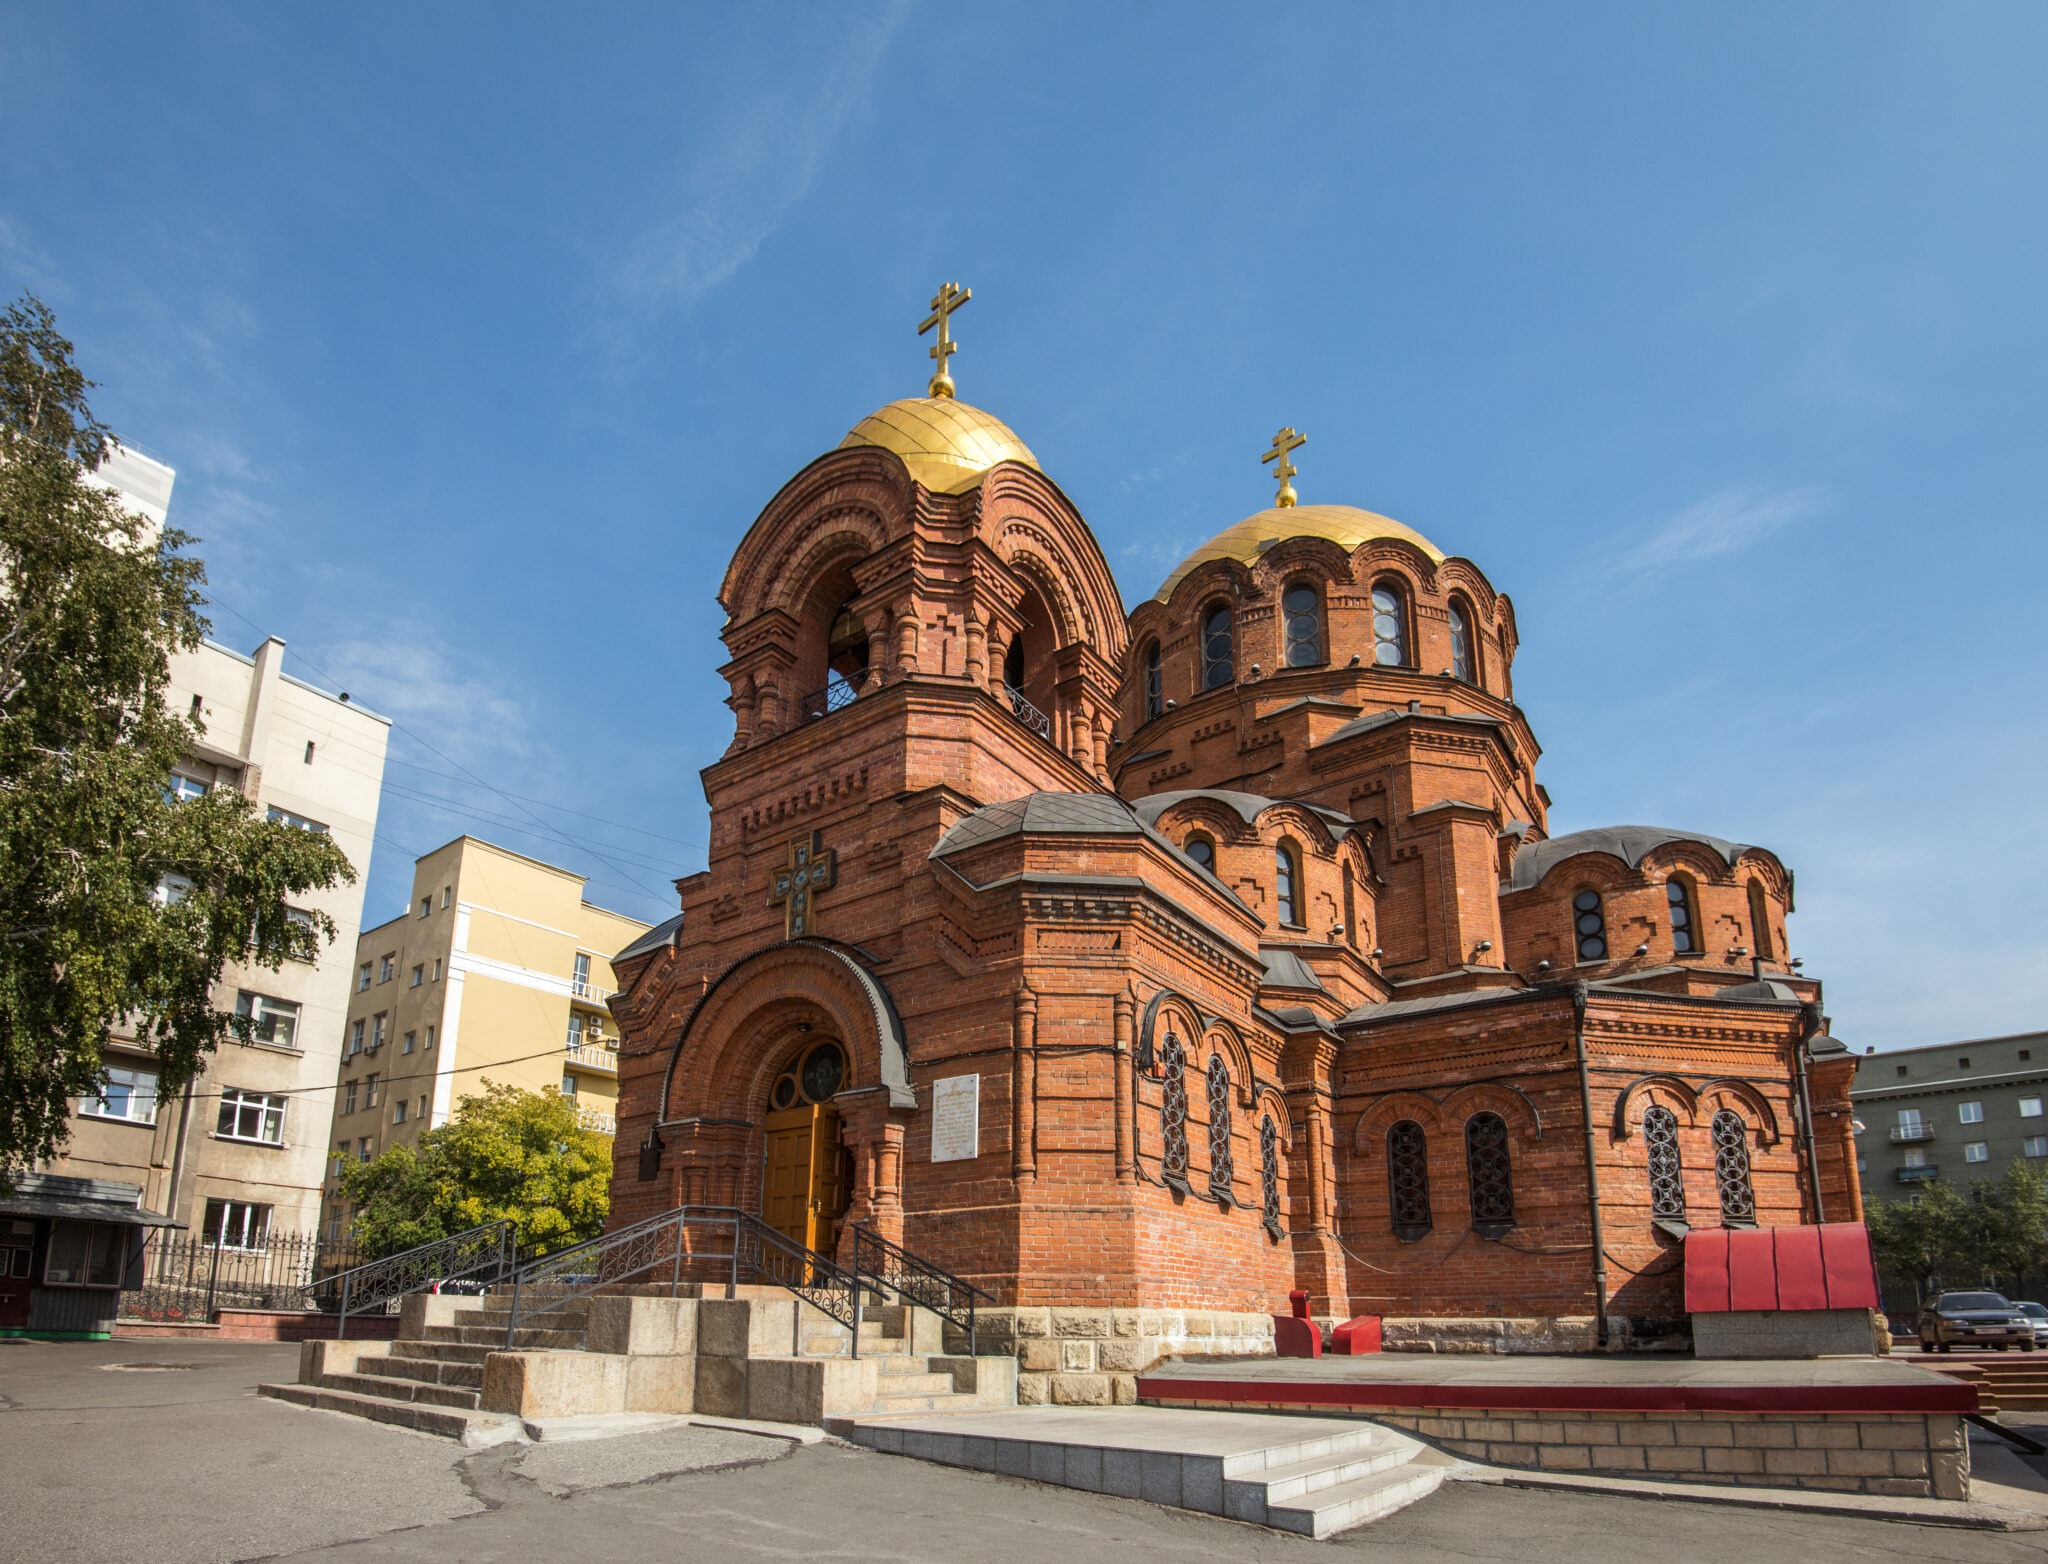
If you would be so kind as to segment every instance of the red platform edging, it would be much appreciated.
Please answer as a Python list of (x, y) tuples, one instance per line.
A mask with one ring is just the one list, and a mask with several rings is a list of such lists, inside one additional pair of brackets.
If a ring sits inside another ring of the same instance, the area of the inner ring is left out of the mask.
[(1968, 1414), (1979, 1410), (1976, 1386), (1962, 1383), (1832, 1386), (1526, 1385), (1419, 1384), (1410, 1382), (1138, 1377), (1137, 1394), (1141, 1401), (1376, 1409), (1619, 1412), (1710, 1412), (1756, 1414)]

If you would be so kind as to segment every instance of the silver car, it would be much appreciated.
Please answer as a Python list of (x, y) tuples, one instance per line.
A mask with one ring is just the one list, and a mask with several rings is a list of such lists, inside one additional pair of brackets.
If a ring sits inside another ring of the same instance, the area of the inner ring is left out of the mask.
[(2023, 1302), (2015, 1303), (2016, 1310), (2027, 1317), (2032, 1326), (2036, 1347), (2048, 1346), (2048, 1306), (2037, 1302)]

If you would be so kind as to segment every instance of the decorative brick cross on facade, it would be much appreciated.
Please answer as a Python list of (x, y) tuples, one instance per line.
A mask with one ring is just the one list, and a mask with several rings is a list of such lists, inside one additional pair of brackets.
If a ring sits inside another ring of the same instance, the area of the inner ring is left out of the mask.
[(836, 851), (822, 847), (822, 833), (815, 831), (790, 842), (786, 867), (776, 872), (768, 902), (785, 906), (786, 938), (794, 939), (813, 932), (812, 897), (815, 892), (831, 888), (836, 880)]

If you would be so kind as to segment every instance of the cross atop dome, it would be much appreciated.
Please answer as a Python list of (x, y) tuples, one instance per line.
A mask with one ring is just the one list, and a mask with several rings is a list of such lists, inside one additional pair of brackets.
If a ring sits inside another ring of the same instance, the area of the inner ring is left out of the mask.
[(956, 282), (945, 282), (930, 303), (932, 312), (918, 328), (920, 336), (936, 327), (937, 335), (929, 354), (935, 363), (935, 372), (928, 386), (928, 396), (934, 398), (952, 398), (955, 393), (955, 384), (948, 371), (947, 359), (958, 349), (949, 334), (949, 316), (972, 298), (971, 288), (962, 288)]
[(1290, 426), (1284, 426), (1275, 435), (1271, 448), (1261, 458), (1262, 463), (1275, 463), (1274, 475), (1280, 485), (1274, 504), (1276, 508), (1293, 507), (1299, 498), (1290, 480), (1299, 470), (1287, 459), (1291, 453), (1306, 443), (1305, 437)]

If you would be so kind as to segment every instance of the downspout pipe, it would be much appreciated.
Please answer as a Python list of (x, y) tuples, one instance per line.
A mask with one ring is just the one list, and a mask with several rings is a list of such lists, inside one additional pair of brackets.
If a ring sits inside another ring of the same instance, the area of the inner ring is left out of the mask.
[(1586, 1032), (1588, 986), (1582, 981), (1573, 984), (1571, 995), (1574, 1017), (1574, 1042), (1581, 1103), (1592, 1248), (1592, 1275), (1595, 1299), (1597, 1345), (1605, 1349), (1609, 1341), (1603, 1223), (1597, 1169), (1596, 1129), (1592, 1106)]
[(1816, 1223), (1826, 1223), (1826, 1217), (1814, 1134), (1808, 1072), (1811, 1040), (1821, 1032), (1824, 1023), (1818, 1004), (1806, 1002), (1801, 1009), (1802, 1029), (1794, 1050), (1795, 1082), (1799, 1098), (1800, 1118), (1800, 1135)]

